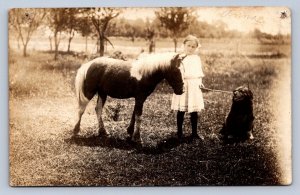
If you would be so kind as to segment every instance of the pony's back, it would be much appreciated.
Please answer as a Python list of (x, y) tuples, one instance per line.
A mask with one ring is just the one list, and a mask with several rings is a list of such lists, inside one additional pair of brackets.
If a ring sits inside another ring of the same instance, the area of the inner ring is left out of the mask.
[(76, 96), (78, 101), (84, 103), (84, 102), (88, 102), (89, 100), (84, 94), (84, 88), (83, 90), (85, 79), (86, 81), (87, 74), (91, 67), (95, 68), (95, 66), (99, 66), (105, 67), (106, 71), (116, 71), (122, 69), (120, 68), (126, 69), (129, 71), (131, 66), (131, 62), (107, 57), (98, 57), (86, 63), (82, 64), (80, 68), (78, 69), (75, 80), (75, 90)]

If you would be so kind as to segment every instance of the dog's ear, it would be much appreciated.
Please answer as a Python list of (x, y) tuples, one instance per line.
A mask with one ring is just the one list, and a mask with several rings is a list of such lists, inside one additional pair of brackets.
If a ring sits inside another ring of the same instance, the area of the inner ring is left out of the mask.
[(248, 90), (247, 92), (247, 96), (251, 99), (249, 100), (253, 100), (253, 94), (251, 90)]

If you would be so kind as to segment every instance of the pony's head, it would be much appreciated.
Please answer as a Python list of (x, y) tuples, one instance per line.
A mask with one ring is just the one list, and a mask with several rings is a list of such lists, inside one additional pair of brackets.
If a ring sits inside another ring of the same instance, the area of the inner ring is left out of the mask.
[(170, 84), (173, 89), (175, 94), (178, 95), (184, 94), (183, 93), (183, 84), (184, 86), (182, 75), (180, 68), (179, 68), (185, 56), (181, 56), (180, 54), (176, 54), (171, 60), (171, 65), (165, 71), (165, 78), (169, 84)]

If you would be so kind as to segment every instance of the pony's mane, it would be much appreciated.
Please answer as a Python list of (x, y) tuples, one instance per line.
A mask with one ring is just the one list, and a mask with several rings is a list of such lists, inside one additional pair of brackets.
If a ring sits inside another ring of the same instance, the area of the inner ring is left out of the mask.
[(143, 76), (147, 76), (160, 69), (165, 69), (169, 67), (171, 63), (170, 63), (172, 58), (177, 54), (173, 52), (169, 52), (167, 53), (148, 54), (144, 54), (140, 55), (138, 59), (132, 62), (131, 75), (131, 76), (136, 77), (139, 81)]

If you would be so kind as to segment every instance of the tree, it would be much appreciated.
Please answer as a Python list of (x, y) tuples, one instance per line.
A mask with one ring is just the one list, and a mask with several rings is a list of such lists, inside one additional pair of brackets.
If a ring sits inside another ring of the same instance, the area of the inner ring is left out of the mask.
[(147, 18), (146, 25), (147, 27), (145, 32), (146, 36), (145, 37), (148, 42), (149, 45), (148, 50), (149, 48), (149, 53), (151, 53), (155, 51), (155, 42), (154, 37), (155, 39), (155, 34), (156, 34), (154, 29), (156, 28), (151, 23)]
[(27, 47), (30, 40), (33, 34), (38, 28), (41, 24), (46, 15), (46, 13), (45, 9), (36, 9), (22, 8), (18, 8), (10, 10), (9, 15), (9, 21), (10, 25), (12, 25), (16, 31), (18, 35), (18, 39), (20, 38), (22, 42), (23, 46), (23, 56), (26, 57), (27, 55)]
[(51, 8), (52, 9), (49, 9), (50, 14), (49, 21), (51, 30), (52, 29), (54, 36), (55, 52), (54, 59), (57, 60), (58, 54), (58, 49), (61, 39), (61, 34), (66, 28), (67, 21), (68, 19), (66, 9), (62, 8)]
[(190, 24), (195, 18), (194, 14), (194, 10), (190, 8), (176, 7), (167, 7), (169, 8), (163, 7), (165, 8), (160, 8), (160, 10), (155, 12), (156, 17), (160, 20), (162, 26), (169, 30), (173, 39), (174, 43), (175, 51), (176, 53), (177, 44), (177, 40), (182, 33), (186, 30), (187, 30)]
[(91, 22), (88, 17), (87, 12), (86, 14), (84, 7), (83, 9), (79, 8), (78, 11), (81, 16), (77, 18), (78, 26), (79, 27), (78, 30), (81, 34), (84, 38), (85, 36), (85, 53), (87, 53), (87, 46), (88, 36), (92, 33), (92, 29), (91, 26), (92, 26)]
[(66, 19), (66, 30), (68, 37), (68, 47), (67, 52), (70, 52), (70, 48), (71, 42), (75, 35), (75, 32), (79, 30), (79, 20), (78, 15), (80, 12), (79, 8), (66, 8), (65, 10), (65, 14), (67, 18)]
[(115, 8), (103, 7), (101, 8), (86, 8), (86, 10), (88, 13), (94, 27), (97, 33), (99, 46), (99, 55), (102, 56), (104, 55), (104, 51), (105, 41), (108, 41), (112, 46), (112, 44), (109, 40), (106, 35), (106, 31), (110, 21), (115, 18), (121, 13), (120, 9)]
[(167, 31), (169, 30), (162, 26), (162, 25), (160, 21), (156, 16), (153, 21), (152, 19), (151, 25), (153, 29), (154, 28), (156, 31), (156, 35), (157, 37), (168, 38), (170, 33)]
[(155, 30), (153, 28), (149, 27), (147, 27), (146, 32), (146, 40), (147, 40), (149, 45), (148, 50), (149, 48), (149, 53), (151, 53), (155, 51), (155, 39), (154, 41), (155, 34)]

